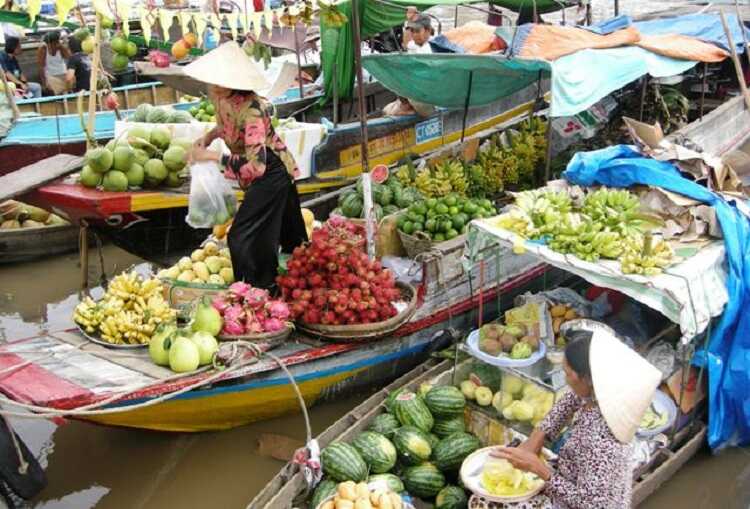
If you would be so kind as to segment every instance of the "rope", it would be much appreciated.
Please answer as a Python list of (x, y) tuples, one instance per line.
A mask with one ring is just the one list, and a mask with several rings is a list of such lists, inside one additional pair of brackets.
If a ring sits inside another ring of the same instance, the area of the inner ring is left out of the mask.
[(18, 457), (19, 463), (18, 470), (19, 474), (24, 475), (27, 473), (29, 465), (24, 456), (16, 435), (11, 425), (6, 416), (2, 416), (3, 419), (11, 437), (14, 448)]

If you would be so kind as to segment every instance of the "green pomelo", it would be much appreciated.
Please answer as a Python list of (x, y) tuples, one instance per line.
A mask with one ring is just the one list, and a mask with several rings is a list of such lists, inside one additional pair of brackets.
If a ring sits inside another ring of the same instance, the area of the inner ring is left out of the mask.
[(111, 39), (110, 43), (113, 51), (118, 54), (127, 54), (127, 46), (128, 42), (124, 37), (116, 36)]
[(124, 172), (116, 170), (111, 170), (104, 175), (102, 184), (105, 191), (116, 192), (122, 192), (127, 190), (128, 184), (128, 179)]
[(117, 54), (113, 57), (112, 64), (114, 71), (122, 71), (126, 69), (128, 65), (129, 61), (128, 56), (121, 54)]
[(138, 51), (138, 47), (137, 46), (134, 42), (130, 41), (126, 43), (126, 49), (125, 53), (127, 57), (131, 58), (135, 57)]

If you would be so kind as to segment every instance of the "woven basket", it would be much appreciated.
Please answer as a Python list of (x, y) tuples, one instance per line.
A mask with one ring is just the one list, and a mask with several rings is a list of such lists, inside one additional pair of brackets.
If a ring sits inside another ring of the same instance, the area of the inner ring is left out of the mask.
[(418, 255), (431, 249), (432, 245), (432, 240), (423, 233), (418, 231), (418, 235), (413, 235), (407, 234), (400, 230), (398, 232), (403, 246), (409, 258), (414, 258)]
[(164, 297), (172, 309), (177, 309), (179, 318), (184, 319), (188, 319), (193, 309), (195, 301), (201, 299), (205, 296), (211, 297), (228, 289), (228, 286), (211, 284), (193, 283), (181, 281), (169, 278), (160, 278), (164, 289)]
[(283, 344), (289, 337), (293, 329), (293, 326), (288, 326), (279, 331), (258, 334), (236, 335), (238, 336), (228, 335), (220, 335), (216, 338), (220, 341), (245, 341), (253, 343), (262, 343), (268, 345), (268, 349), (273, 349)]
[(375, 323), (352, 325), (334, 325), (308, 324), (300, 321), (298, 325), (300, 330), (314, 336), (339, 342), (365, 342), (388, 334), (396, 330), (409, 320), (416, 310), (417, 304), (417, 291), (409, 284), (397, 283), (404, 300), (408, 301), (407, 308), (395, 316), (387, 320)]

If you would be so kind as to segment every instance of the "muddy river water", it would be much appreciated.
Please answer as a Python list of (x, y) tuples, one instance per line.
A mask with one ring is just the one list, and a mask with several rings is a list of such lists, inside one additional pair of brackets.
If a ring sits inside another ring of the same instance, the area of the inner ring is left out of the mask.
[[(193, 434), (174, 434), (102, 427), (74, 421), (57, 424), (41, 420), (14, 419), (14, 426), (46, 468), (49, 485), (28, 507), (56, 509), (97, 509), (218, 508), (243, 508), (281, 466), (281, 462), (258, 454), (258, 440), (266, 433), (280, 434), (299, 439), (304, 438), (304, 425), (299, 415), (292, 415), (223, 432)], [(71, 254), (28, 264), (0, 267), (0, 340), (11, 340), (71, 327), (71, 312), (76, 302), (80, 276), (76, 254)], [(746, 509), (750, 506), (750, 450), (735, 448), (713, 455), (705, 449), (642, 506), (649, 509), (665, 508)], [(368, 395), (317, 406), (310, 411), (315, 434), (322, 430)], [(105, 271), (111, 275), (141, 260), (111, 246), (104, 248)], [(621, 10), (627, 14), (648, 8), (666, 8), (678, 2), (648, 2), (621, 0)], [(594, 15), (597, 20), (612, 12), (612, 3), (594, 0)], [(451, 9), (436, 12), (447, 24), (454, 14)], [(95, 282), (99, 275), (93, 268), (90, 279)], [(461, 11), (461, 21), (473, 15)]]

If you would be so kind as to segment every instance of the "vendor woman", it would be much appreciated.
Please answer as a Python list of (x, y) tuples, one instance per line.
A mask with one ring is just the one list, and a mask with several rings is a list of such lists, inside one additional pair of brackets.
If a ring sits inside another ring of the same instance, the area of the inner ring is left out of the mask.
[[(191, 153), (191, 161), (215, 161), (223, 167), (227, 178), (237, 179), (245, 194), (241, 205), (233, 221), (228, 239), (235, 278), (261, 288), (272, 289), (277, 273), (279, 246), (287, 253), (307, 240), (305, 225), (301, 214), (300, 201), (294, 181), (297, 170), (293, 157), (275, 131), (271, 123), (272, 104), (259, 95), (259, 91), (270, 88), (270, 84), (237, 43), (229, 41), (184, 68), (185, 74), (208, 85), (209, 97), (216, 111), (216, 127), (195, 143)], [(227, 154), (204, 148), (216, 138), (221, 138), (231, 152)]]
[[(500, 447), (492, 455), (507, 459), (517, 468), (535, 473), (546, 482), (543, 492), (526, 502), (511, 504), (495, 504), (475, 495), (470, 501), (469, 508), (490, 508), (623, 509), (631, 507), (631, 491), (633, 480), (633, 465), (631, 461), (631, 443), (642, 417), (650, 404), (656, 389), (661, 380), (661, 372), (614, 336), (602, 331), (592, 332), (579, 330), (569, 334), (569, 342), (565, 350), (564, 369), (570, 391), (564, 394), (525, 442), (516, 448)], [(560, 450), (556, 466), (552, 467), (538, 458), (545, 440), (556, 441), (567, 425), (567, 438)]]

